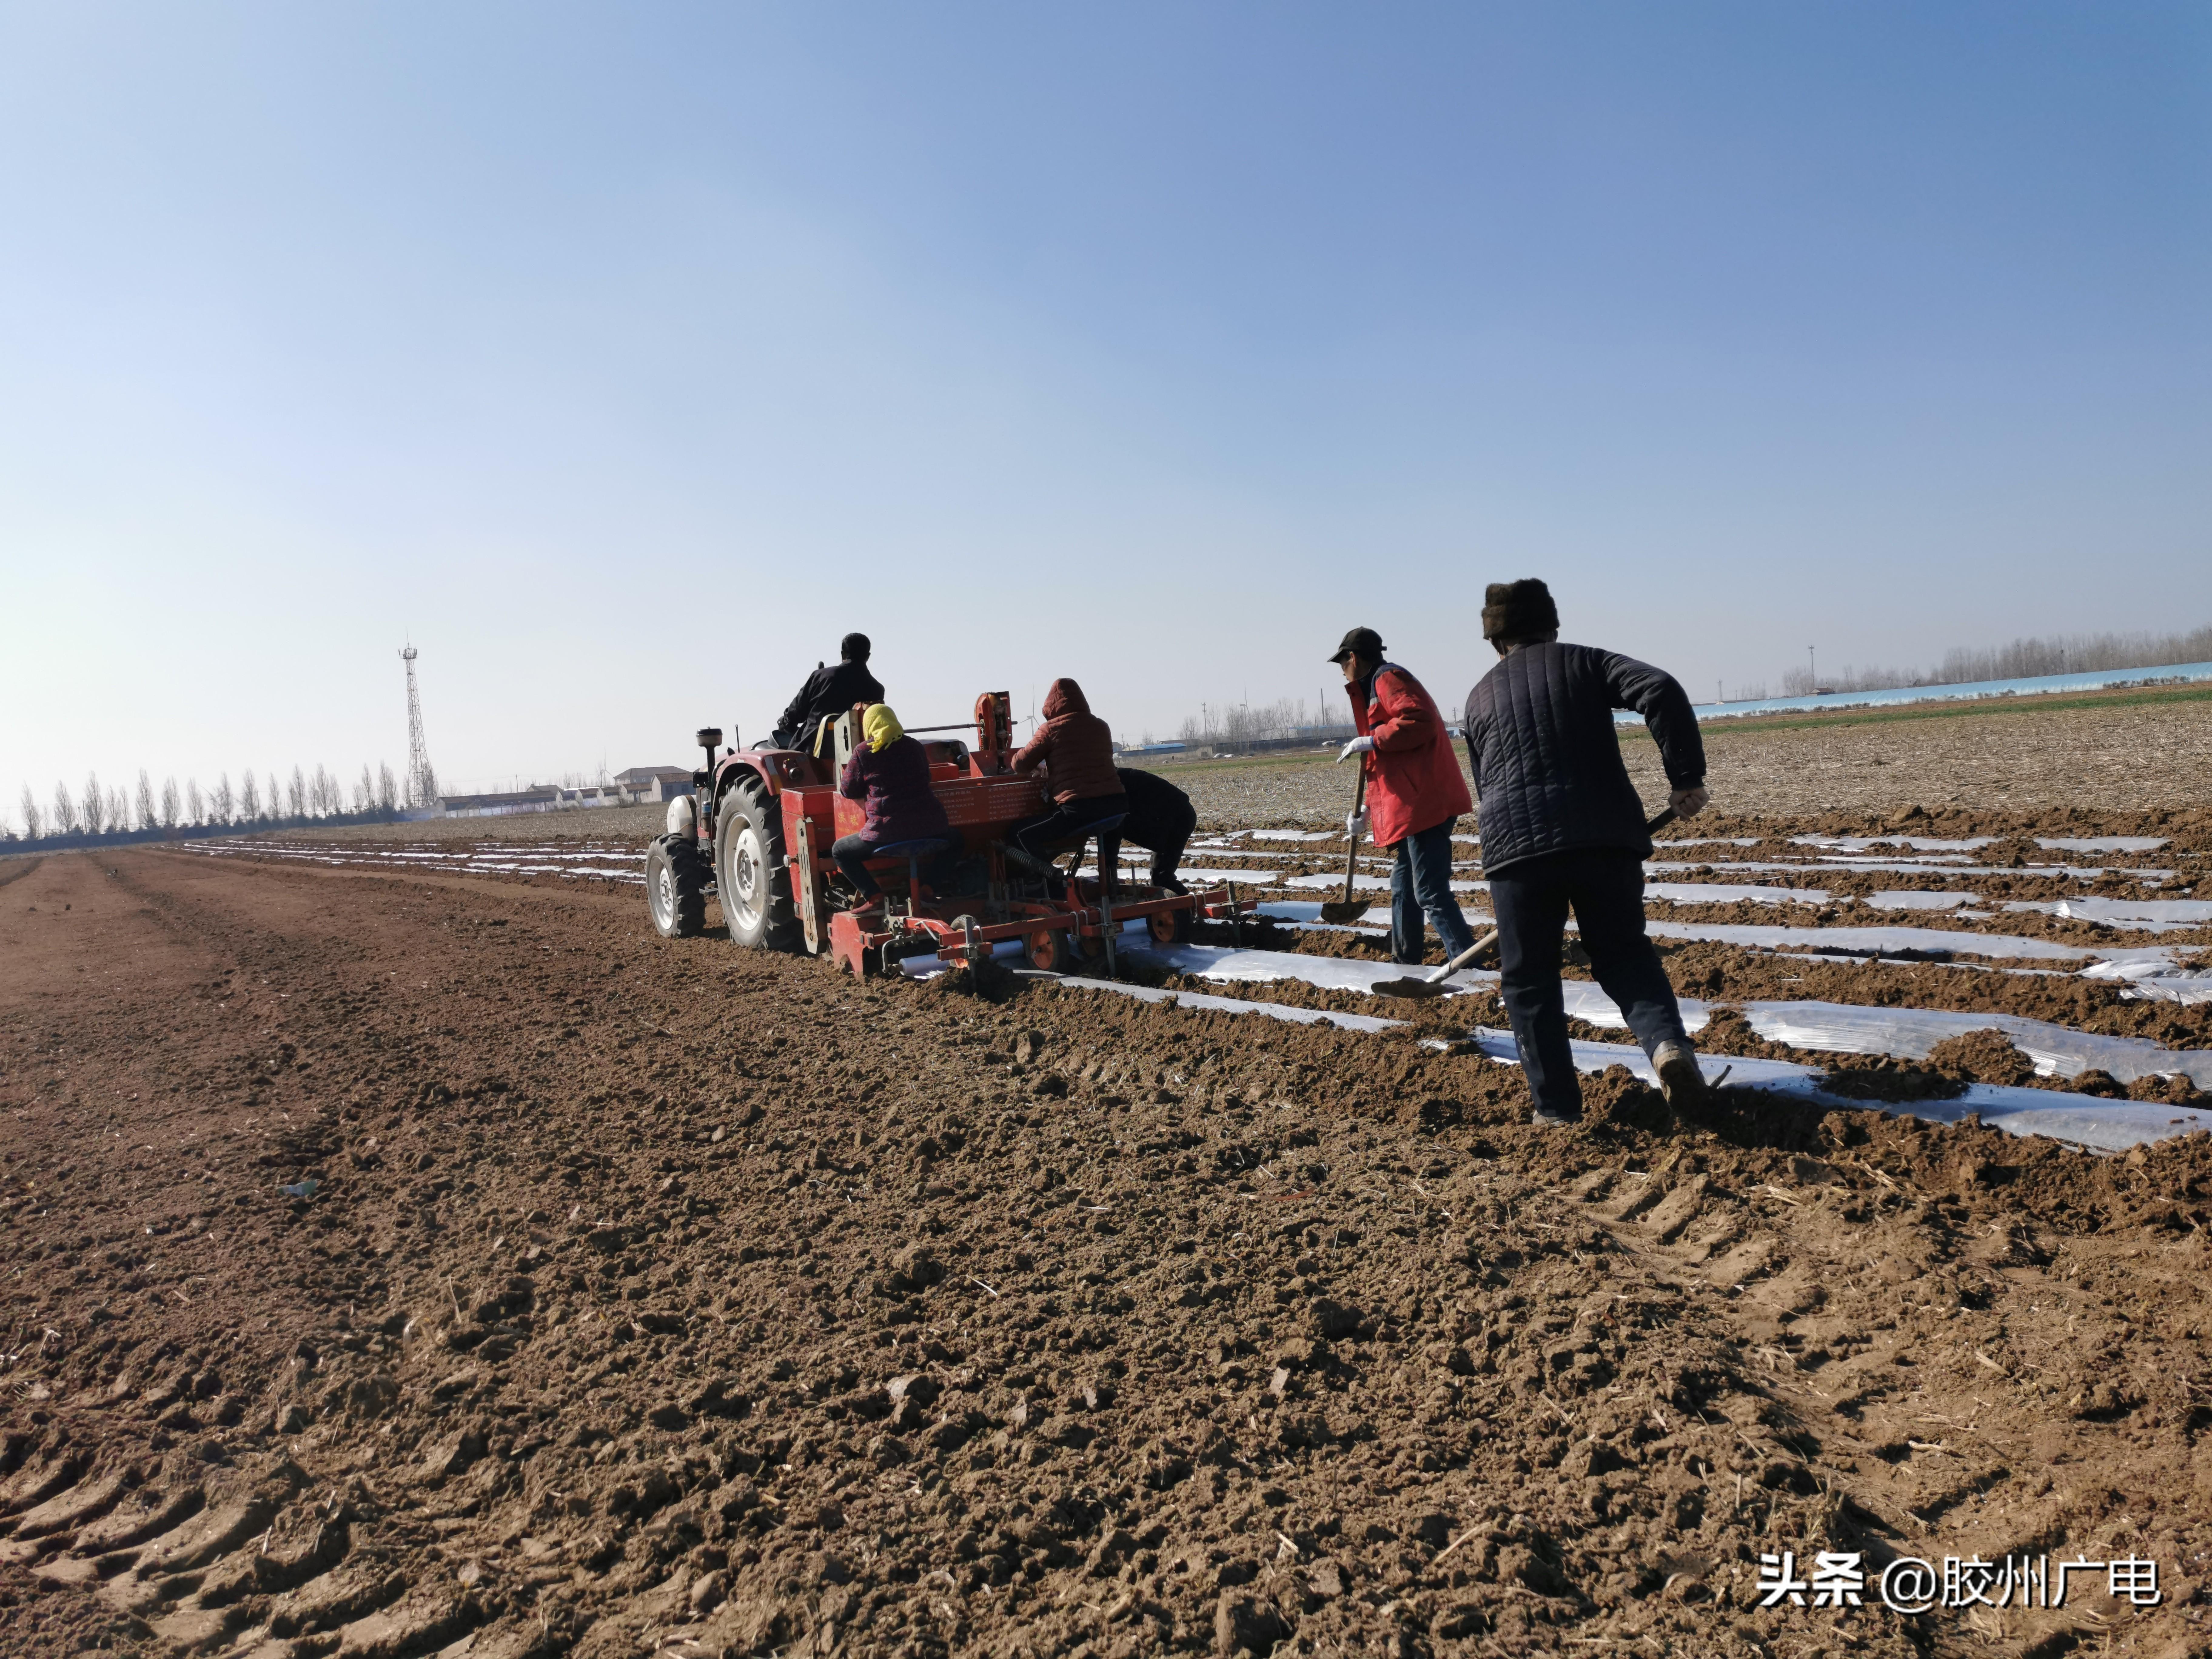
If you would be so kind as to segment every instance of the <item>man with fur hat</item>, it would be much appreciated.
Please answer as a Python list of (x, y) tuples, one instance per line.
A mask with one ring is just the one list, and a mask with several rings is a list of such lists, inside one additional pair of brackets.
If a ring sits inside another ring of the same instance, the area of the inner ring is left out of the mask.
[(1647, 721), (1671, 786), (1669, 806), (1686, 818), (1707, 803), (1702, 740), (1686, 692), (1665, 672), (1615, 653), (1559, 641), (1559, 613), (1545, 582), (1532, 579), (1488, 586), (1482, 624), (1500, 659), (1469, 693), (1462, 725), (1478, 796), (1484, 865), (1500, 935), (1502, 992), (1540, 1124), (1579, 1121), (1582, 1097), (1571, 1056), (1559, 971), (1565, 924), (1571, 908), (1597, 982), (1618, 1006), (1657, 1072), (1670, 1103), (1698, 1098), (1704, 1086), (1670, 984), (1644, 930), (1642, 864), (1652, 850), (1642, 804), (1628, 775), (1614, 727), (1613, 710), (1632, 709)]
[(1448, 960), (1472, 945), (1474, 938), (1449, 887), (1452, 828), (1473, 804), (1440, 710), (1420, 683), (1406, 670), (1384, 659), (1384, 646), (1375, 630), (1362, 626), (1347, 631), (1333, 658), (1344, 673), (1358, 735), (1344, 745), (1338, 761), (1359, 754), (1365, 774), (1365, 811), (1347, 818), (1347, 833), (1354, 845), (1371, 824), (1375, 844), (1395, 851), (1392, 880), (1392, 945), (1395, 961), (1416, 965), (1425, 961), (1425, 915), (1441, 938)]

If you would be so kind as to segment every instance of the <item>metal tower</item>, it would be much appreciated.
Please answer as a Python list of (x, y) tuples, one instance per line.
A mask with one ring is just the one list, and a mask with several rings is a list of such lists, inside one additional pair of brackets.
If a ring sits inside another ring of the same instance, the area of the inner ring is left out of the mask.
[(410, 739), (409, 756), (405, 781), (406, 804), (412, 809), (435, 805), (437, 799), (436, 779), (427, 753), (415, 669), (417, 650), (410, 643), (399, 653), (405, 665)]

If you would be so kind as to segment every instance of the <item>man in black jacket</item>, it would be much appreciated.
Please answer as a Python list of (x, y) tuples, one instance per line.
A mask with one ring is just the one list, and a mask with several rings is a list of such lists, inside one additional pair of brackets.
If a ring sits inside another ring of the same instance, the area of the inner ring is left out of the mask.
[(1168, 781), (1149, 771), (1116, 767), (1127, 802), (1128, 811), (1121, 827), (1102, 838), (1100, 870), (1118, 873), (1119, 848), (1123, 840), (1152, 851), (1151, 884), (1180, 894), (1188, 890), (1176, 874), (1182, 853), (1196, 825), (1196, 815), (1188, 795)]
[(812, 751), (823, 722), (849, 712), (855, 704), (884, 702), (885, 690), (866, 666), (872, 648), (867, 635), (855, 632), (845, 635), (840, 643), (841, 662), (833, 668), (817, 664), (783, 714), (771, 738), (775, 747)]
[(1478, 795), (1482, 854), (1500, 936), (1503, 994), (1540, 1123), (1571, 1123), (1582, 1118), (1581, 1091), (1572, 1062), (1559, 971), (1565, 924), (1571, 907), (1596, 981), (1621, 1011), (1657, 1072), (1670, 1103), (1698, 1098), (1704, 1085), (1672, 989), (1644, 927), (1642, 862), (1652, 851), (1642, 805), (1623, 762), (1612, 712), (1631, 708), (1645, 718), (1672, 787), (1669, 805), (1684, 818), (1701, 811), (1708, 800), (1701, 737), (1686, 693), (1669, 674), (1618, 653), (1558, 641), (1559, 613), (1544, 582), (1533, 579), (1488, 586), (1482, 623), (1501, 659), (1471, 691), (1462, 724)]

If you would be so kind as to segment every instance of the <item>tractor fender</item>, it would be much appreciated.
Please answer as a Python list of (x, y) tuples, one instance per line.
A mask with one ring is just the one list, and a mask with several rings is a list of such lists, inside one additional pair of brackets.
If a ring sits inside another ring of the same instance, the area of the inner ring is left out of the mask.
[(725, 763), (715, 776), (714, 799), (717, 809), (728, 794), (742, 782), (751, 782), (763, 790), (771, 799), (781, 794), (781, 788), (771, 769), (766, 769), (742, 761), (732, 760)]
[(777, 781), (769, 771), (733, 756), (726, 757), (713, 774), (709, 793), (699, 800), (695, 823), (700, 842), (711, 847), (719, 831), (721, 804), (740, 782), (750, 781), (766, 790), (772, 798), (780, 792)]

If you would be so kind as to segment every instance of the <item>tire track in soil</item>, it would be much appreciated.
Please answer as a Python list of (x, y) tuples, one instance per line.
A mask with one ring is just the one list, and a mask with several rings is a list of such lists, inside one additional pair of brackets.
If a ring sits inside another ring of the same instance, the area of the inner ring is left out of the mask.
[[(8, 1410), (0, 1469), (0, 1646), (276, 1655), (1071, 1652), (1551, 1652), (1571, 1642), (1705, 1655), (1840, 1639), (1871, 1653), (2184, 1640), (2203, 1540), (2198, 1468), (2205, 1147), (2184, 1141), (2106, 1163), (1981, 1131), (1742, 1103), (1679, 1130), (1622, 1073), (1592, 1080), (1600, 1124), (1578, 1137), (1524, 1129), (1517, 1072), (1384, 1039), (1033, 990), (995, 1005), (933, 986), (840, 982), (820, 964), (651, 936), (634, 896), (203, 863), (151, 853), (49, 860), (0, 920), (0, 1109), (8, 1111)], [(2080, 1590), (2069, 1613), (1929, 1622), (1751, 1608), (1761, 1550), (1972, 1553), (2128, 1547), (2168, 1564), (2168, 1603), (2147, 1615)]]

